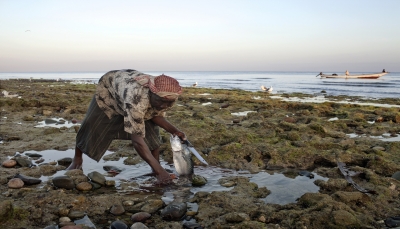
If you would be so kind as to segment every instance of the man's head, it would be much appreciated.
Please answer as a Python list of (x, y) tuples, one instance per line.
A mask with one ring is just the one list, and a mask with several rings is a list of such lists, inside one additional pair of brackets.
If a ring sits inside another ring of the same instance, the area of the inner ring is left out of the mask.
[(171, 77), (170, 77), (163, 74), (154, 78), (154, 84), (150, 84), (149, 87), (151, 92), (155, 94), (164, 99), (171, 100), (176, 100), (181, 93), (182, 93), (182, 89), (177, 80)]
[(174, 103), (178, 97), (182, 92), (182, 89), (177, 80), (171, 77), (170, 77), (163, 74), (154, 78), (154, 84), (150, 83), (149, 85), (150, 93), (150, 102), (153, 108), (157, 110), (163, 110), (172, 107)]

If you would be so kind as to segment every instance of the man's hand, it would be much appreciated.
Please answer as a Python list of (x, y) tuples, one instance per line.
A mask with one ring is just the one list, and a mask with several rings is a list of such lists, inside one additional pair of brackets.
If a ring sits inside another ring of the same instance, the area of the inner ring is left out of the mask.
[(178, 130), (178, 132), (177, 130), (174, 134), (173, 132), (174, 137), (176, 135), (182, 140), (180, 141), (187, 140), (185, 133), (182, 132)]
[(161, 173), (157, 175), (156, 176), (157, 180), (156, 185), (166, 185), (171, 184), (173, 179), (177, 179), (176, 178), (175, 174), (170, 174), (166, 172), (165, 173)]

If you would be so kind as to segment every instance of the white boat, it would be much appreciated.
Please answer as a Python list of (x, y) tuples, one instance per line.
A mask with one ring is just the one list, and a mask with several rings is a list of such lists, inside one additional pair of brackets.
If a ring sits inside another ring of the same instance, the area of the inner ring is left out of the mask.
[(345, 75), (347, 74), (342, 75), (334, 74), (336, 73), (329, 75), (330, 74), (325, 74), (321, 72), (316, 76), (320, 76), (322, 78), (333, 78), (350, 79), (376, 79), (381, 77), (389, 73), (390, 72), (383, 71), (379, 73), (362, 74), (358, 74), (350, 75), (352, 74)]

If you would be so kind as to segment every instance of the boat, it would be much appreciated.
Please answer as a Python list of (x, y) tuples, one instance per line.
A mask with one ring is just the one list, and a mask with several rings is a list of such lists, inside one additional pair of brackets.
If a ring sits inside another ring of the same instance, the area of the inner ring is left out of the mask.
[(357, 74), (351, 75), (353, 74), (347, 74), (339, 75), (335, 73), (331, 74), (331, 75), (320, 72), (317, 76), (319, 76), (322, 78), (332, 78), (351, 79), (376, 79), (381, 77), (389, 73), (384, 70), (382, 72), (378, 73), (361, 74)]

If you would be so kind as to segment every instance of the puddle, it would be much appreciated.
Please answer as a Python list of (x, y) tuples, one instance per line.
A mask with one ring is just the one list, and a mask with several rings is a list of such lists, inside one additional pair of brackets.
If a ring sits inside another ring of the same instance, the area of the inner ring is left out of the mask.
[(44, 127), (52, 127), (59, 128), (64, 127), (69, 128), (75, 125), (80, 125), (80, 123), (69, 121), (65, 120), (61, 118), (50, 118), (52, 119), (47, 119), (43, 121), (37, 123), (39, 124), (33, 127), (35, 127), (39, 128)]
[(400, 141), (400, 135), (395, 136), (391, 136), (391, 134), (390, 133), (386, 133), (379, 136), (374, 136), (363, 134), (361, 135), (354, 133), (350, 134), (346, 134), (351, 138), (360, 138), (367, 137), (381, 140), (382, 141), (394, 142), (395, 141)]
[[(267, 187), (272, 193), (263, 199), (266, 203), (284, 204), (296, 202), (296, 199), (308, 192), (318, 192), (319, 188), (313, 182), (318, 179), (327, 180), (329, 179), (314, 173), (314, 180), (304, 176), (297, 176), (294, 178), (285, 177), (282, 173), (276, 173), (263, 171), (256, 174), (252, 174), (246, 171), (239, 171), (221, 168), (213, 166), (195, 166), (194, 173), (205, 177), (208, 181), (206, 185), (199, 187), (184, 187), (177, 185), (165, 188), (164, 190), (152, 187), (155, 178), (147, 174), (151, 172), (151, 168), (147, 163), (143, 162), (135, 165), (127, 165), (123, 164), (124, 156), (117, 161), (104, 161), (103, 159), (98, 163), (83, 154), (83, 171), (86, 176), (89, 172), (97, 171), (106, 176), (106, 179), (115, 181), (117, 192), (128, 194), (136, 192), (159, 192), (163, 195), (162, 199), (167, 204), (178, 198), (187, 199), (193, 197), (194, 194), (200, 191), (208, 192), (219, 191), (227, 191), (234, 188), (229, 186), (229, 188), (219, 185), (218, 181), (220, 178), (234, 176), (244, 176), (249, 178), (251, 182), (255, 183), (260, 187)], [(73, 157), (74, 149), (63, 151), (54, 150), (36, 151), (25, 151), (23, 155), (34, 153), (40, 154), (44, 160), (41, 164), (55, 161), (67, 157)], [(115, 166), (124, 170), (115, 176), (108, 174), (103, 168), (104, 165)], [(42, 181), (40, 188), (48, 181), (50, 177), (62, 176), (67, 171), (63, 170), (57, 172), (51, 176), (45, 176), (39, 177)], [(161, 165), (165, 168), (175, 172), (173, 164), (169, 164), (164, 161), (160, 161)], [(140, 186), (134, 185), (129, 189), (121, 189), (121, 186), (132, 184), (130, 183), (135, 182)], [(105, 156), (114, 153), (107, 150)], [(194, 209), (198, 206), (194, 204), (189, 207)]]
[(238, 116), (246, 116), (248, 113), (255, 112), (257, 111), (245, 111), (241, 112), (231, 113), (231, 115)]

